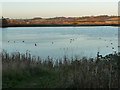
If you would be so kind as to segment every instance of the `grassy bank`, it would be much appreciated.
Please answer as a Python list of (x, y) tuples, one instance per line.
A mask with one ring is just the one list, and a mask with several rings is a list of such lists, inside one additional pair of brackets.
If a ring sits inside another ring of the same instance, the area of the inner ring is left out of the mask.
[(120, 53), (111, 54), (107, 55), (104, 57), (90, 58), (88, 59), (84, 57), (81, 59), (77, 58), (77, 57), (69, 59), (66, 57), (64, 57), (64, 60), (58, 59), (54, 61), (53, 60), (53, 59), (49, 57), (46, 59), (40, 59), (40, 57), (34, 57), (27, 53), (26, 54), (14, 53), (10, 54), (6, 52), (1, 52), (2, 56), (3, 72), (3, 77), (2, 75), (3, 83), (3, 88), (117, 88), (118, 86), (119, 71), (119, 67)]

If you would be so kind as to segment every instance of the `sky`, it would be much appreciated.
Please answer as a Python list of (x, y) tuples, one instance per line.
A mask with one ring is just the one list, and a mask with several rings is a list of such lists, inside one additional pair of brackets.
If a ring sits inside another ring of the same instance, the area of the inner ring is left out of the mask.
[(29, 0), (29, 2), (26, 0), (26, 2), (21, 1), (17, 0), (16, 1), (12, 0), (3, 0), (5, 1), (1, 1), (1, 12), (4, 17), (13, 18), (27, 18), (40, 17), (44, 18), (55, 17), (59, 17), (63, 16), (68, 17), (73, 17), (88, 16), (105, 15), (118, 15), (118, 1), (116, 0), (113, 1), (113, 0), (95, 0), (90, 1), (86, 0), (81, 0), (83, 1), (77, 0), (64, 0), (59, 1), (51, 0), (45, 0), (44, 2), (39, 0), (40, 1), (34, 0)]

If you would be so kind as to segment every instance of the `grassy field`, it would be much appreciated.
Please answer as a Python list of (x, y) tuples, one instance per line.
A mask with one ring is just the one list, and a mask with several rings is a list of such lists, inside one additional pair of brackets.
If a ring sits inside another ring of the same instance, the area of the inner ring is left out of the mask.
[(58, 59), (54, 61), (53, 60), (53, 59), (49, 57), (46, 59), (44, 59), (44, 60), (39, 57), (34, 57), (28, 53), (24, 54), (22, 54), (18, 52), (10, 54), (4, 51), (0, 54), (2, 55), (3, 74), (2, 78), (3, 82), (2, 81), (3, 87), (4, 88), (117, 88), (118, 86), (120, 66), (120, 53), (110, 54), (103, 57), (90, 58), (88, 59), (84, 57), (81, 59), (80, 59), (76, 57), (69, 59), (65, 56), (63, 60), (62, 59)]

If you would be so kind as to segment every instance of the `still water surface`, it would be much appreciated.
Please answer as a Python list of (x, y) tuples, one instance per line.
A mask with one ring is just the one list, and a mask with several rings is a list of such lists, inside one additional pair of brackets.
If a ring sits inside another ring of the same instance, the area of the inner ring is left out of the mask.
[(118, 51), (118, 27), (100, 26), (101, 27), (95, 26), (97, 27), (16, 27), (4, 28), (0, 30), (2, 34), (2, 49), (8, 50), (6, 51), (9, 52), (17, 52), (26, 53), (26, 51), (32, 54), (32, 55), (39, 56), (42, 58), (46, 58), (48, 56), (55, 58), (63, 58), (64, 54), (65, 55), (69, 57), (76, 56), (80, 58), (84, 57), (82, 56), (91, 57), (96, 57), (96, 53), (99, 51), (103, 56), (107, 54), (112, 53), (115, 51)]

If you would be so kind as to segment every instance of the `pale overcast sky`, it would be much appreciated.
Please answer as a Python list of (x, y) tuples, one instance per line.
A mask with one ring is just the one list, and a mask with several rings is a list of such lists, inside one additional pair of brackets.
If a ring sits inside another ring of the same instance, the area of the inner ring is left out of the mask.
[(28, 2), (27, 1), (25, 2), (18, 0), (5, 0), (0, 2), (2, 2), (2, 15), (6, 17), (13, 18), (30, 18), (38, 16), (43, 17), (51, 17), (68, 16), (66, 17), (73, 16), (77, 16), (100, 15), (105, 15), (103, 14), (110, 15), (118, 15), (118, 0), (92, 0), (88, 2), (88, 0), (84, 0), (84, 3), (83, 0), (69, 0), (69, 3), (68, 0), (64, 0), (64, 3), (63, 0), (45, 0), (42, 2), (43, 0), (39, 0), (39, 3), (38, 0), (32, 0)]
[(1, 0), (0, 2), (119, 2), (119, 0)]

